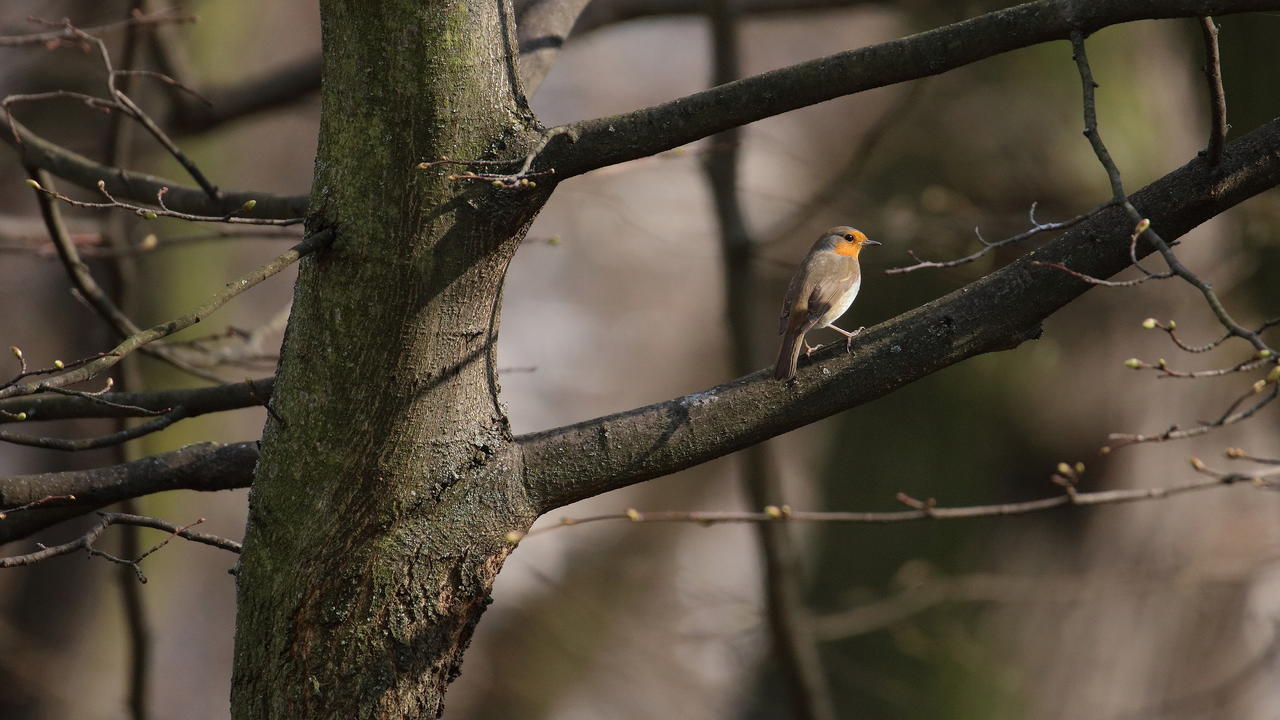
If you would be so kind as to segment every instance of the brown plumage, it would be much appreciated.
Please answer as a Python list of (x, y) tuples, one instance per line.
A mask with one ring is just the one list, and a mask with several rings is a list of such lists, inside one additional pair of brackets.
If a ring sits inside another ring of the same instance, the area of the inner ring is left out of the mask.
[(801, 263), (786, 292), (779, 324), (779, 332), (783, 337), (775, 369), (775, 379), (786, 380), (794, 376), (802, 347), (809, 353), (813, 349), (804, 341), (805, 334), (811, 330), (828, 327), (846, 336), (846, 347), (859, 331), (849, 332), (832, 325), (852, 304), (860, 288), (861, 278), (858, 256), (863, 246), (880, 244), (859, 231), (848, 226), (837, 226), (826, 231), (812, 247)]

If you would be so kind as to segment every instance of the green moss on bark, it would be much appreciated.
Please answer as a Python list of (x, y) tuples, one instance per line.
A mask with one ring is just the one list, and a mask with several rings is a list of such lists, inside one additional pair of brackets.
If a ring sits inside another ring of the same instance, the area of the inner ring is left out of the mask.
[(502, 283), (509, 260), (546, 194), (447, 181), (444, 172), (416, 170), (417, 162), (440, 157), (522, 157), (533, 144), (532, 119), (513, 85), (508, 23), (498, 2), (322, 2), (325, 59), (322, 121), (312, 198), (313, 222), (335, 225), (340, 233), (331, 249), (302, 265), (272, 404), (282, 422), (267, 422), (240, 569), (233, 708), (235, 718), (413, 718), (436, 715), (509, 546), (504, 534), (527, 528), (536, 515), (520, 484), (521, 469), (497, 395), (495, 354)]

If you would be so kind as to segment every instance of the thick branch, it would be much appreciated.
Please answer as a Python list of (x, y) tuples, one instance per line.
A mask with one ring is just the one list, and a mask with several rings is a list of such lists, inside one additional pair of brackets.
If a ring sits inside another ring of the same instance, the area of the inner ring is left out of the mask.
[[(49, 473), (0, 478), (0, 509), (36, 503), (31, 509), (8, 513), (0, 522), (0, 544), (25, 537), (41, 529), (120, 501), (160, 492), (180, 489), (209, 491), (249, 487), (259, 452), (255, 441), (230, 444), (198, 443), (170, 452), (144, 458), (124, 464), (87, 470)], [(40, 502), (50, 496), (63, 499)]]
[(1221, 15), (1250, 11), (1280, 9), (1280, 0), (1097, 0), (1083, 3), (1039, 0), (893, 41), (824, 57), (751, 77), (634, 112), (579, 122), (552, 130), (576, 141), (551, 143), (535, 167), (554, 167), (559, 179), (662, 152), (732, 128), (831, 99), (879, 87), (935, 75), (1011, 50), (1069, 37), (1072, 32), (1090, 33), (1106, 26), (1143, 19)]
[[(690, 396), (519, 438), (526, 454), (526, 486), (544, 512), (568, 503), (696, 465), (875, 399), (940, 369), (978, 354), (1011, 348), (1039, 334), (1039, 322), (1093, 286), (1060, 272), (1034, 265), (1034, 261), (1059, 262), (1094, 276), (1107, 277), (1130, 265), (1130, 224), (1121, 208), (1112, 208), (1073, 228), (1051, 244), (953, 293), (862, 333), (856, 354), (846, 355), (841, 347), (817, 353), (817, 364), (802, 369), (795, 384), (775, 382), (763, 371)], [(1249, 197), (1280, 183), (1280, 118), (1227, 146), (1217, 169), (1198, 159), (1133, 195), (1130, 200), (1172, 239)], [(1145, 244), (1139, 250), (1144, 255), (1153, 250)]]
[[(519, 74), (525, 94), (532, 97), (553, 65), (571, 33), (582, 34), (614, 24), (644, 17), (701, 14), (705, 8), (703, 0), (527, 0), (516, 4), (517, 28), (520, 51)], [(199, 133), (254, 114), (279, 108), (301, 101), (321, 87), (321, 60), (318, 54), (264, 74), (254, 74), (242, 83), (207, 89), (202, 94), (211, 101), (207, 105), (179, 95), (174, 95), (175, 107), (169, 123), (180, 133)], [(865, 4), (868, 0), (743, 0), (737, 10), (743, 13), (777, 13), (836, 8)]]

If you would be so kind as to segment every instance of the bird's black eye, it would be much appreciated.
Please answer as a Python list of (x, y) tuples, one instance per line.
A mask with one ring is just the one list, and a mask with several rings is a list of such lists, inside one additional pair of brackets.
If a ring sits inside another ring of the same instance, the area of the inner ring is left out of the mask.
[(854, 238), (854, 235), (850, 234), (845, 234), (844, 237), (846, 240), (850, 240), (851, 242)]

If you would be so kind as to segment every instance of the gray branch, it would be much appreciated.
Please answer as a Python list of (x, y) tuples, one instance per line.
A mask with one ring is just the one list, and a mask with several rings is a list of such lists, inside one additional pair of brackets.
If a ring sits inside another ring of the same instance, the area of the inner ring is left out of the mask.
[(757, 75), (637, 111), (575, 123), (550, 130), (562, 140), (550, 143), (534, 165), (539, 170), (554, 168), (559, 179), (666, 151), (735, 127), (850, 94), (935, 75), (1013, 50), (1069, 38), (1074, 31), (1088, 34), (1107, 26), (1138, 20), (1230, 14), (1251, 11), (1280, 9), (1279, 0), (1093, 0), (1086, 2), (1039, 0), (885, 43), (848, 51)]
[(113, 392), (91, 397), (46, 394), (22, 396), (0, 400), (0, 424), (18, 422), (12, 417), (25, 412), (25, 422), (32, 422), (76, 418), (104, 418), (145, 417), (181, 406), (185, 409), (188, 417), (211, 413), (264, 405), (270, 397), (274, 384), (274, 377), (209, 387), (133, 392)]
[(259, 452), (255, 441), (230, 444), (198, 443), (173, 451), (114, 466), (78, 471), (58, 472), (0, 478), (0, 510), (27, 505), (34, 505), (23, 511), (9, 511), (0, 521), (0, 544), (25, 537), (41, 529), (123, 500), (165, 491), (182, 489), (208, 491), (249, 487)]
[[(1098, 277), (1108, 277), (1130, 266), (1130, 223), (1122, 209), (1112, 207), (1077, 226), (1052, 243), (951, 294), (863, 332), (853, 355), (838, 347), (816, 353), (812, 364), (802, 368), (794, 384), (777, 382), (764, 370), (696, 394), (519, 438), (526, 460), (526, 488), (543, 512), (582, 499), (691, 467), (873, 400), (936, 371), (973, 356), (1013, 348), (1040, 334), (1040, 322), (1093, 285), (1034, 263), (1058, 262)], [(1280, 122), (1279, 118), (1227, 146), (1217, 169), (1198, 159), (1129, 197), (1132, 203), (1173, 239), (1199, 224), (1250, 197), (1280, 183)], [(1154, 249), (1144, 242), (1138, 252), (1147, 255)]]
[(42, 138), (30, 131), (4, 112), (0, 113), (17, 132), (17, 138), (6, 128), (0, 131), (0, 138), (14, 147), (22, 163), (32, 167), (43, 169), (80, 187), (97, 191), (98, 181), (103, 181), (105, 191), (117, 198), (153, 206), (157, 205), (157, 197), (162, 188), (169, 188), (163, 199), (170, 210), (202, 216), (224, 216), (240, 210), (246, 202), (253, 200), (256, 204), (253, 211), (254, 217), (277, 219), (294, 218), (306, 215), (307, 196), (277, 196), (266, 193), (222, 190), (219, 199), (212, 198), (201, 188), (177, 185), (166, 179), (102, 164)]

